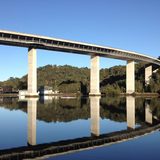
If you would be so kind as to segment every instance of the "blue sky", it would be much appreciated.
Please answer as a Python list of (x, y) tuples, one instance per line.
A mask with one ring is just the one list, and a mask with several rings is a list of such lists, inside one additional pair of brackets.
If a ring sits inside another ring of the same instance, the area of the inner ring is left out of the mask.
[[(155, 57), (160, 56), (160, 1), (158, 0), (25, 0), (27, 1), (19, 0), (1, 0), (0, 7), (0, 29), (22, 32), (44, 35), (53, 37), (79, 41), (92, 43), (139, 52)], [(0, 81), (8, 79), (10, 77), (20, 77), (27, 73), (27, 49), (18, 47), (0, 46), (0, 55), (1, 59), (0, 68)], [(62, 65), (66, 64), (81, 67), (90, 67), (90, 57), (88, 56), (41, 50), (38, 50), (37, 63), (38, 67), (48, 64), (53, 64)], [(101, 68), (107, 68), (116, 65), (125, 65), (127, 62), (111, 59), (101, 58)]]

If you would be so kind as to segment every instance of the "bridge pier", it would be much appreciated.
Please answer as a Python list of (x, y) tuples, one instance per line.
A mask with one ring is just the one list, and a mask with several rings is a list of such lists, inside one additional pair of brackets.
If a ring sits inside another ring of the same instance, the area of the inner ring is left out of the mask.
[(39, 99), (35, 98), (29, 98), (27, 101), (27, 105), (28, 121), (28, 144), (31, 145), (36, 145), (36, 127), (37, 111), (37, 100)]
[(30, 97), (34, 96), (38, 96), (37, 89), (37, 62), (36, 58), (37, 60), (36, 53), (36, 49), (34, 48), (29, 48), (28, 51), (28, 91), (27, 96), (32, 96)]
[(126, 92), (127, 94), (131, 94), (135, 92), (135, 62), (131, 60), (129, 61), (127, 61), (126, 72)]
[(89, 95), (92, 96), (99, 96), (101, 95), (100, 91), (100, 87), (99, 80), (100, 79), (99, 76), (99, 56), (93, 55), (91, 57), (91, 61), (90, 76), (90, 91)]
[(94, 136), (99, 136), (100, 134), (100, 96), (96, 96), (96, 97), (91, 96), (90, 99), (90, 108), (91, 124), (91, 134)]
[(151, 65), (145, 68), (145, 85), (149, 85), (150, 79), (152, 75), (152, 66)]
[(127, 119), (127, 127), (130, 128), (135, 129), (136, 122), (135, 121), (135, 97), (129, 96), (127, 96), (126, 99), (126, 105)]

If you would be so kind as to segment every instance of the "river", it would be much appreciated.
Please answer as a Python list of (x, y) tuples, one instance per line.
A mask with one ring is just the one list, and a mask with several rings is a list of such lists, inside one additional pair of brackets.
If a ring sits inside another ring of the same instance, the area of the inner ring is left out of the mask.
[(146, 98), (127, 96), (129, 97), (89, 97), (91, 98), (83, 97), (49, 97), (45, 96), (40, 98), (31, 98), (25, 99), (11, 98), (4, 97), (0, 98), (0, 159), (31, 159), (29, 158), (40, 159), (70, 160), (74, 159), (79, 160), (88, 160), (107, 159), (111, 160), (120, 159), (159, 159), (160, 137), (159, 131), (160, 123), (159, 125), (160, 111), (160, 98)]

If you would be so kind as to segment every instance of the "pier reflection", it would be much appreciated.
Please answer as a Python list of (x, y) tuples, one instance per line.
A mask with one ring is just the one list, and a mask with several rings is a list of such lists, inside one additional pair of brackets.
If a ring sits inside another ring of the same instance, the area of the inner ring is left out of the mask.
[(100, 135), (100, 99), (99, 95), (98, 97), (93, 97), (95, 96), (91, 97), (90, 98), (90, 108), (91, 124), (91, 135), (98, 136)]
[(129, 96), (127, 96), (126, 99), (126, 106), (127, 120), (127, 127), (133, 129), (135, 129), (136, 122), (135, 121), (135, 97)]
[(31, 145), (36, 145), (36, 128), (37, 112), (37, 103), (38, 99), (36, 98), (31, 98), (27, 99), (27, 105), (28, 121), (28, 144)]
[(150, 106), (150, 100), (148, 99), (146, 99), (145, 104), (145, 122), (150, 123), (148, 124), (152, 124), (153, 123), (153, 119), (152, 112)]

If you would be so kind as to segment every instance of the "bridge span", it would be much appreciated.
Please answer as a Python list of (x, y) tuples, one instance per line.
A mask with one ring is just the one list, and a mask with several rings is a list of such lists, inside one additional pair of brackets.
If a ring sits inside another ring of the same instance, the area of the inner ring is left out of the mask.
[[(27, 96), (36, 96), (37, 94), (37, 80), (36, 49), (42, 49), (46, 50), (59, 51), (73, 53), (82, 54), (91, 56), (90, 82), (90, 95), (101, 95), (100, 91), (99, 82), (99, 57), (105, 57), (118, 59), (127, 61), (126, 72), (126, 92), (130, 94), (135, 92), (135, 62), (144, 62), (153, 64), (160, 65), (160, 60), (146, 55), (134, 52), (119, 49), (92, 44), (73, 41), (42, 36), (22, 33), (3, 30), (0, 30), (0, 43), (1, 45), (5, 45), (23, 47), (27, 47), (28, 49), (28, 91)], [(150, 66), (145, 69), (145, 83), (149, 83), (150, 76), (152, 75), (152, 67)]]

